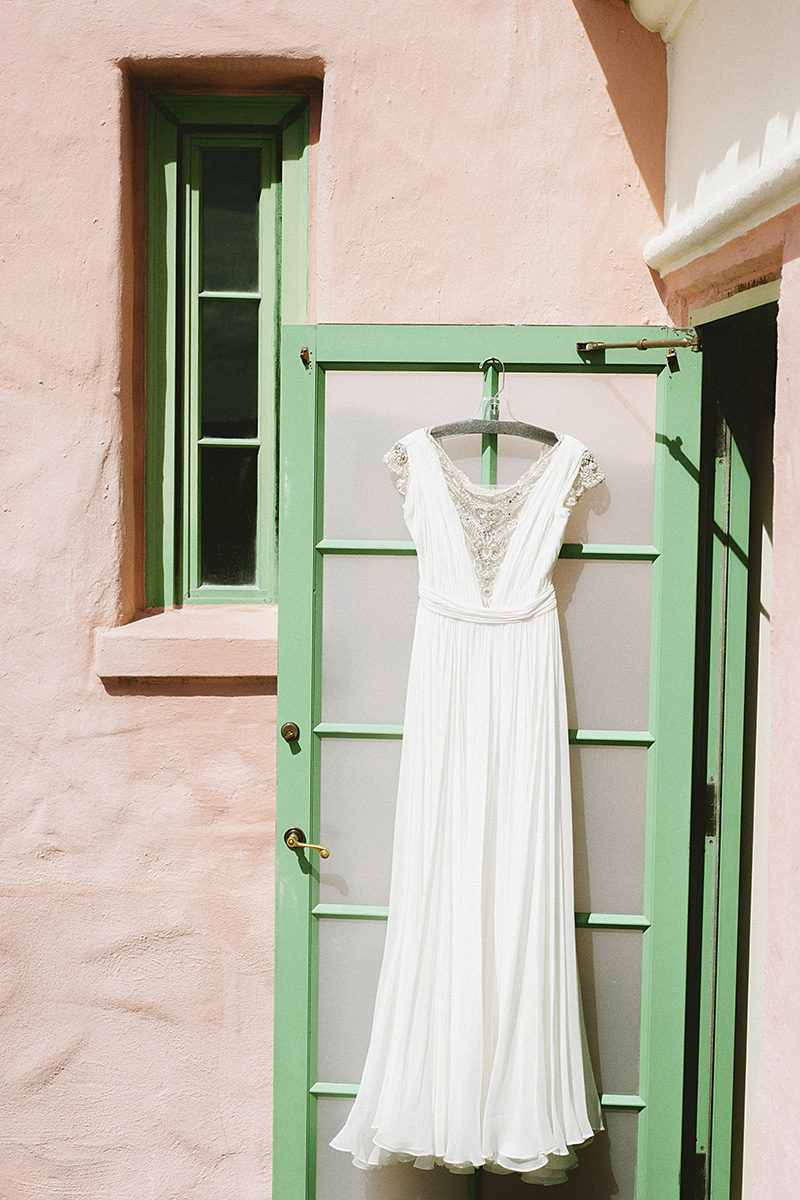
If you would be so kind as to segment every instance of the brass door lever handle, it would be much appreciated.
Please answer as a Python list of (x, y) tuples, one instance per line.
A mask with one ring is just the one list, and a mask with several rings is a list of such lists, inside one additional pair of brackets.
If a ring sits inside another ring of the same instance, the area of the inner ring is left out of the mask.
[(286, 830), (283, 836), (286, 844), (290, 849), (296, 849), (305, 848), (318, 850), (321, 858), (326, 859), (330, 856), (330, 852), (327, 847), (306, 842), (306, 836), (303, 830), (297, 827), (293, 827)]

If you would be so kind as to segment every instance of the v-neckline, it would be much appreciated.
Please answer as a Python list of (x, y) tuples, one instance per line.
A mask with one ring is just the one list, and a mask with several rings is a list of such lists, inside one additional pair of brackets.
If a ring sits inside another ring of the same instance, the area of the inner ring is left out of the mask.
[(521, 517), (534, 490), (534, 486), (551, 462), (557, 449), (565, 443), (565, 435), (559, 435), (557, 443), (543, 450), (527, 470), (511, 485), (500, 487), (476, 484), (457, 466), (432, 435), (428, 427), (423, 432), (438, 465), (438, 472), (451, 504), (453, 513), (461, 529), (474, 571), (482, 606), (488, 608)]
[(544, 470), (556, 451), (564, 442), (565, 438), (564, 434), (557, 434), (557, 440), (552, 446), (544, 446), (538, 456), (517, 480), (508, 485), (484, 484), (474, 482), (454, 461), (447, 453), (439, 441), (433, 437), (430, 427), (425, 427), (423, 431), (442, 467), (445, 467), (439, 458), (440, 454), (455, 475), (459, 477), (465, 487), (480, 496), (495, 496), (510, 492), (527, 484), (531, 476), (537, 478)]

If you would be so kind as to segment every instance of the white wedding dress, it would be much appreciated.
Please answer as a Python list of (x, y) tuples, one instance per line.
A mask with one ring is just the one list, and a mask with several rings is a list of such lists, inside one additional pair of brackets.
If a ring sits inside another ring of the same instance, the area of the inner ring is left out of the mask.
[(355, 1165), (367, 1169), (401, 1161), (467, 1173), (482, 1165), (491, 1171), (518, 1172), (531, 1183), (558, 1184), (577, 1160), (573, 1149), (602, 1128), (598, 1098), (586, 1045), (576, 970), (568, 733), (559, 629), (552, 575), (571, 508), (584, 490), (604, 478), (590, 454), (574, 437), (562, 436), (511, 487), (473, 484), (426, 429), (419, 429), (399, 441), (386, 456), (404, 499), (404, 516), (418, 553), (420, 599), (410, 667), (397, 804), (387, 936), (368, 1054), (354, 1107), (332, 1146), (352, 1154)]

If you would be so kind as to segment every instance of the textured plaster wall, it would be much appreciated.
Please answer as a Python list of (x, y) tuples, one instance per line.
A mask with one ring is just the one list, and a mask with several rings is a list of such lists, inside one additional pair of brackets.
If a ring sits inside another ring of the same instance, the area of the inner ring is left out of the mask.
[(399, 4), (382, 0), (225, 0), (34, 2), (4, 7), (0, 22), (5, 102), (0, 205), (0, 379), (2, 735), (0, 742), (0, 1187), (1, 1198), (264, 1200), (269, 1193), (275, 696), (267, 680), (99, 681), (92, 668), (92, 634), (130, 618), (142, 593), (136, 553), (141, 372), (138, 281), (141, 194), (136, 185), (132, 95), (141, 87), (251, 88), (314, 78), (325, 81), (314, 154), (312, 298), (320, 321), (662, 322), (666, 315), (640, 252), (644, 240), (659, 229), (663, 193), (664, 51), (659, 39), (638, 26), (621, 0), (442, 0)]

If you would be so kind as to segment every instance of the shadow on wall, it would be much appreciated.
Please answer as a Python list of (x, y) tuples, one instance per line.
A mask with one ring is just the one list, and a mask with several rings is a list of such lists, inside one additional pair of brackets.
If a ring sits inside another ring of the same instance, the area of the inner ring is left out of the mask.
[(573, 0), (573, 4), (605, 76), (607, 91), (653, 204), (662, 220), (664, 212), (667, 99), (666, 47), (660, 36), (645, 29), (635, 18), (624, 0)]

